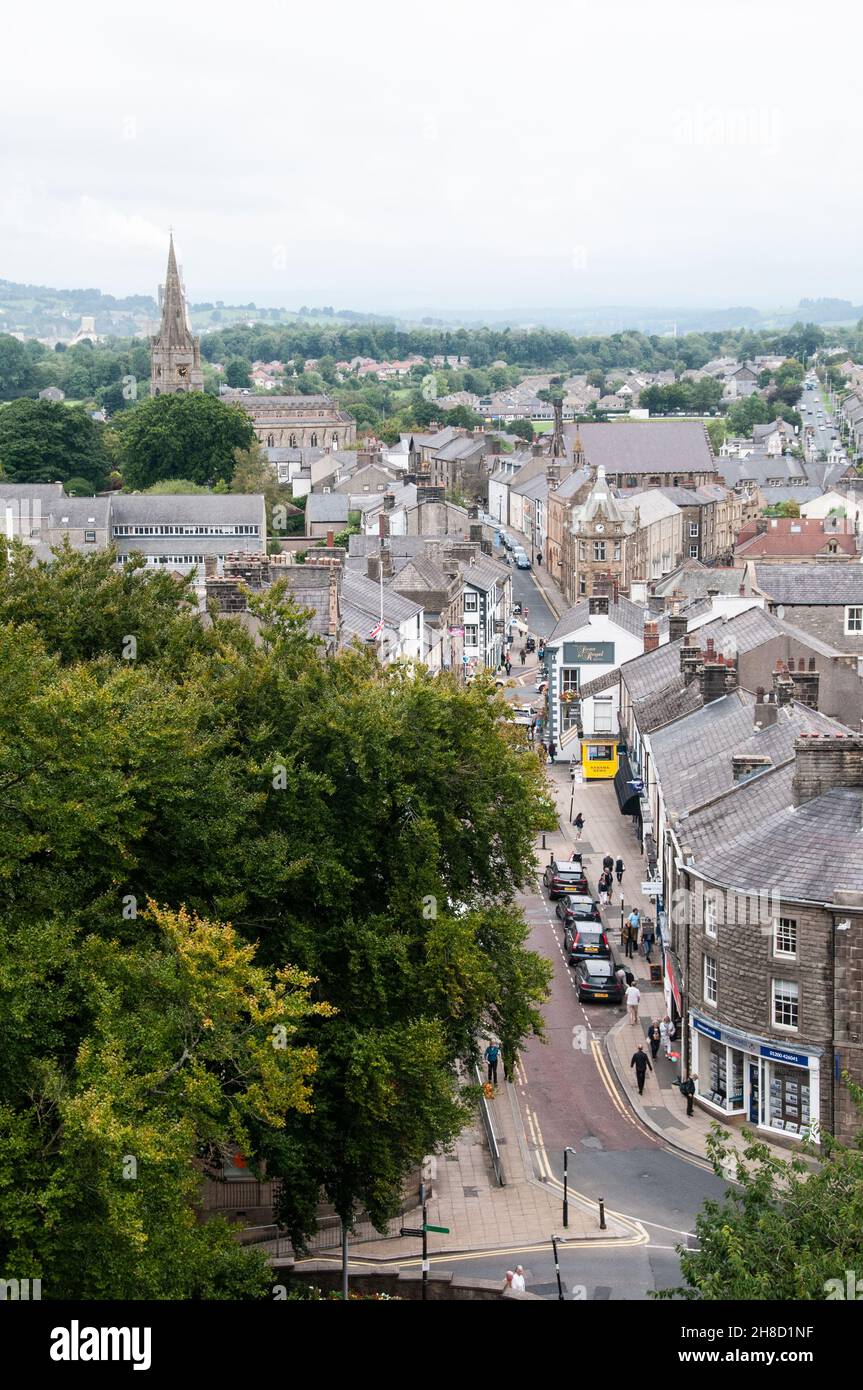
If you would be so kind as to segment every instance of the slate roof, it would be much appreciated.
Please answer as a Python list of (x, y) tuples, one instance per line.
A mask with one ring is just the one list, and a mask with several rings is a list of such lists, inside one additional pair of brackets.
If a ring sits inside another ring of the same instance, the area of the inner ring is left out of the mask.
[(460, 565), (460, 570), (466, 584), (489, 592), (495, 584), (506, 580), (509, 574), (508, 568), (501, 563), (484, 557), (473, 564), (462, 561)]
[[(112, 525), (130, 525), (195, 524), (200, 525), (263, 524), (265, 517), (263, 496), (258, 494), (148, 494), (113, 494), (111, 512)], [(176, 537), (171, 539), (190, 541), (192, 537)]]
[(733, 569), (722, 567), (711, 568), (696, 560), (686, 562), (680, 567), (656, 582), (653, 588), (655, 595), (664, 597), (672, 594), (678, 589), (692, 599), (704, 597), (709, 589), (716, 589), (723, 595), (738, 595), (740, 585), (743, 581), (745, 572), (743, 568)]
[(774, 603), (786, 605), (828, 605), (863, 604), (863, 564), (852, 562), (838, 564), (804, 563), (783, 565), (775, 564), (754, 565), (755, 583)]
[(751, 893), (778, 888), (784, 898), (794, 901), (830, 902), (836, 889), (863, 892), (863, 788), (834, 788), (796, 808), (790, 803), (750, 823), (728, 839), (723, 833), (702, 851), (695, 866), (710, 879)]
[[(644, 609), (633, 603), (623, 595), (617, 603), (610, 602), (607, 618), (619, 627), (635, 636), (643, 636), (645, 618), (649, 616)], [(564, 612), (547, 639), (549, 643), (562, 640), (572, 634), (586, 628), (590, 625), (591, 616), (589, 602), (583, 601)], [(595, 614), (594, 617), (603, 618), (607, 615)]]
[(716, 468), (704, 425), (696, 421), (653, 420), (640, 422), (594, 423), (564, 426), (569, 442), (580, 431), (586, 459), (593, 466), (603, 465), (608, 473), (654, 473), (715, 472)]
[[(367, 615), (372, 614), (379, 622), (381, 607), (381, 587), (379, 583), (349, 571), (343, 573), (342, 592), (344, 603)], [(385, 621), (398, 624), (423, 612), (422, 606), (404, 597), (391, 588), (383, 585), (383, 612)]]
[(307, 498), (305, 508), (305, 516), (307, 524), (314, 523), (347, 523), (348, 513), (351, 508), (351, 500), (346, 493), (310, 493)]
[(768, 757), (775, 766), (794, 756), (794, 740), (801, 733), (848, 733), (841, 724), (797, 702), (777, 707), (777, 722), (756, 730), (754, 723), (756, 696), (739, 689), (694, 711), (686, 717), (651, 733), (651, 751), (668, 810), (678, 814), (704, 804), (733, 786), (732, 753), (750, 753)]
[[(696, 679), (685, 685), (680, 668), (680, 649), (684, 642), (682, 638), (634, 658), (620, 667), (621, 677), (632, 701), (638, 726), (642, 734), (648, 733), (701, 707), (702, 702), (699, 683)], [(706, 638), (713, 638), (718, 652), (731, 643), (739, 654), (752, 650), (782, 631), (779, 619), (759, 608), (752, 608), (729, 618), (718, 618), (705, 624), (688, 638), (695, 637), (702, 650), (706, 649)]]

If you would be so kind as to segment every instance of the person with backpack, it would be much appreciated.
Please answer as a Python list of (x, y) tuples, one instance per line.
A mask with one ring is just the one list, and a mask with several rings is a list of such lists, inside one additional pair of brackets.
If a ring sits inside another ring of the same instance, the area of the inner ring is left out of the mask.
[(500, 1050), (499, 1045), (491, 1043), (487, 1047), (485, 1051), (484, 1058), (487, 1063), (488, 1069), (488, 1081), (496, 1086), (497, 1082), (497, 1073)]

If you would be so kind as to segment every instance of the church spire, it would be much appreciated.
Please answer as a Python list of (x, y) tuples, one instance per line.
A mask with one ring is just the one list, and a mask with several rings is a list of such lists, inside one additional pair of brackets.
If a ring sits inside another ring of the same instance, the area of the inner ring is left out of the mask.
[(160, 294), (161, 316), (159, 332), (151, 341), (151, 395), (203, 390), (203, 376), (201, 368), (199, 339), (192, 334), (171, 231), (165, 282)]

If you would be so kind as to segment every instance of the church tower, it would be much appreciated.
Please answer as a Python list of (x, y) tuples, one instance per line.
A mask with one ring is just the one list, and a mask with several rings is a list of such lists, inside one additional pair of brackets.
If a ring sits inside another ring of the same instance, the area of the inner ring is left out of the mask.
[(177, 265), (172, 235), (171, 234), (165, 284), (160, 289), (161, 322), (159, 331), (151, 340), (151, 396), (192, 391), (202, 392), (204, 388), (200, 359), (200, 339), (192, 335), (186, 307), (184, 292)]

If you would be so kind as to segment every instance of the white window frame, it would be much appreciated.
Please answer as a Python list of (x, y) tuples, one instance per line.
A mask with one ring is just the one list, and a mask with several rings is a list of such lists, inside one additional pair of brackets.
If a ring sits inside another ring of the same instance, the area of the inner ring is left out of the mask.
[(593, 540), (593, 559), (595, 563), (605, 562), (606, 558), (606, 544), (605, 540)]
[(480, 630), (477, 624), (465, 624), (464, 629), (464, 647), (479, 648), (479, 634)]
[(699, 534), (699, 523), (690, 521), (689, 526), (689, 534), (691, 538), (697, 537)]
[(703, 959), (703, 997), (706, 1004), (715, 1007), (718, 1001), (718, 973), (717, 958), (705, 953)]
[(863, 605), (847, 605), (845, 608), (845, 635), (863, 635)]
[(713, 940), (717, 940), (717, 901), (715, 895), (711, 893), (704, 895), (703, 903), (704, 907), (704, 927), (705, 935)]
[(689, 545), (689, 558), (698, 558), (699, 550), (698, 545)]
[[(794, 1032), (799, 1032), (800, 992), (798, 982), (777, 978), (771, 980), (771, 1014), (772, 1026), (783, 1031)], [(789, 1017), (793, 1011), (794, 1022), (786, 1022), (777, 1017), (777, 1005), (785, 1012), (782, 1000), (787, 1000), (787, 1010)]]
[[(778, 959), (794, 960), (798, 959), (798, 923), (796, 918), (782, 917), (776, 917), (773, 923), (773, 956)], [(785, 949), (780, 944), (783, 936), (787, 939), (793, 935), (793, 949)]]
[(475, 593), (465, 593), (464, 598), (464, 613), (477, 613), (479, 610), (478, 595)]

